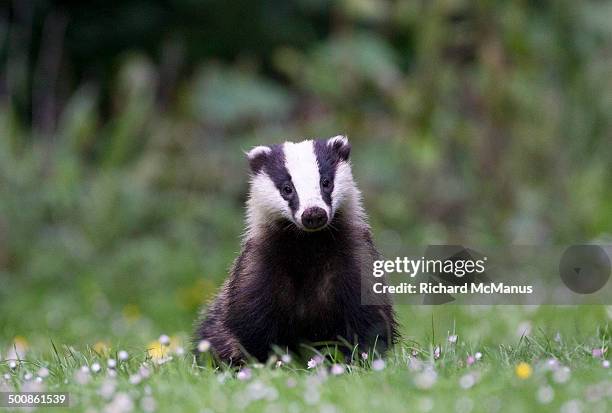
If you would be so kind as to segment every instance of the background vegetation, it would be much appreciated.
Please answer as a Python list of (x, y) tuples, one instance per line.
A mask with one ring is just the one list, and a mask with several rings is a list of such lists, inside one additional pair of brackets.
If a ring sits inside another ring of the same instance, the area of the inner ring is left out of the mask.
[[(362, 0), (236, 1), (125, 1), (112, 7), (102, 0), (75, 4), (37, 0), (13, 2), (0, 11), (0, 357), (16, 338), (43, 353), (51, 350), (50, 341), (82, 348), (99, 342), (140, 349), (164, 332), (186, 340), (200, 303), (214, 293), (239, 248), (248, 176), (242, 152), (253, 145), (346, 133), (353, 143), (353, 163), (379, 247), (389, 257), (400, 253), (403, 245), (465, 242), (477, 245), (520, 243), (557, 244), (610, 239), (612, 224), (612, 6), (609, 2), (403, 1)], [(596, 346), (608, 334), (605, 308), (401, 308), (404, 335), (427, 346), (456, 328), (475, 345), (516, 343), (526, 324), (552, 337), (558, 330)]]

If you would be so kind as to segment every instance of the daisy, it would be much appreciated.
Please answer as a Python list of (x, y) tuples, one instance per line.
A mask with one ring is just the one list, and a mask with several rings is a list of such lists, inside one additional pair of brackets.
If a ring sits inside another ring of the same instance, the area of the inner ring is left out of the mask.
[(469, 354), (466, 360), (466, 365), (469, 366), (473, 365), (475, 362), (477, 357), (470, 355)]
[(382, 371), (385, 367), (385, 361), (382, 359), (377, 359), (372, 362), (372, 369), (375, 371)]
[(252, 377), (252, 373), (251, 369), (247, 368), (242, 368), (237, 374), (237, 378), (242, 381), (244, 381), (248, 380)]
[(200, 353), (204, 353), (210, 350), (211, 344), (208, 340), (201, 340), (198, 344), (197, 348)]
[(515, 373), (517, 377), (523, 380), (528, 379), (532, 374), (533, 370), (531, 366), (527, 363), (526, 362), (522, 362), (517, 365), (515, 369)]
[(163, 334), (158, 338), (159, 343), (165, 346), (169, 345), (170, 343), (170, 339), (168, 335), (164, 334)]
[(344, 366), (343, 366), (339, 364), (333, 364), (331, 368), (331, 373), (334, 375), (339, 375), (343, 374), (345, 370)]

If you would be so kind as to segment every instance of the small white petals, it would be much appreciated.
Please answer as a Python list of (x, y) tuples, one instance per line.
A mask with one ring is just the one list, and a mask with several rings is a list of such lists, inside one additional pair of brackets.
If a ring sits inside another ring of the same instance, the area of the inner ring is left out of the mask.
[(109, 412), (118, 413), (124, 413), (131, 412), (134, 408), (134, 403), (131, 397), (127, 393), (123, 392), (118, 392), (115, 396), (109, 405), (107, 405), (105, 410)]
[(170, 343), (170, 339), (168, 335), (164, 334), (163, 334), (158, 338), (159, 343), (165, 346), (169, 345)]
[(150, 370), (147, 366), (143, 364), (139, 369), (139, 374), (144, 378), (148, 378), (150, 375)]
[(282, 362), (286, 364), (287, 364), (291, 363), (292, 359), (292, 357), (288, 354), (284, 354), (281, 358)]
[(543, 386), (538, 389), (537, 395), (537, 399), (539, 403), (544, 404), (549, 404), (554, 398), (554, 391), (552, 387), (548, 386)]
[(145, 413), (151, 413), (155, 411), (156, 407), (156, 403), (154, 399), (150, 396), (147, 396), (143, 397), (140, 403), (140, 405), (142, 409)]
[(344, 373), (345, 369), (343, 365), (339, 364), (333, 364), (330, 371), (331, 371), (331, 374), (336, 375), (340, 375)]
[(237, 374), (237, 378), (242, 381), (244, 381), (248, 380), (252, 377), (252, 373), (251, 369), (247, 368), (242, 368)]
[(90, 379), (89, 371), (85, 371), (82, 369), (75, 371), (74, 375), (74, 379), (76, 383), (80, 385), (84, 385), (88, 383)]
[(96, 362), (91, 365), (91, 371), (94, 373), (98, 373), (101, 369), (101, 367), (99, 363)]
[(13, 360), (11, 360), (8, 362), (8, 366), (11, 370), (15, 370), (17, 367), (17, 362)]
[(49, 376), (49, 371), (46, 367), (42, 367), (37, 371), (37, 375), (42, 378), (45, 378)]
[(323, 363), (324, 359), (323, 357), (319, 355), (316, 355), (308, 361), (307, 365), (308, 369), (310, 369), (314, 368)]
[(124, 350), (120, 350), (122, 351), (119, 351), (117, 356), (120, 361), (124, 361), (128, 360), (129, 356), (128, 352)]
[(532, 325), (530, 321), (524, 321), (518, 324), (516, 331), (516, 335), (519, 337), (525, 336), (529, 336), (531, 333), (532, 329)]
[(133, 385), (135, 385), (139, 384), (142, 380), (142, 376), (139, 374), (134, 374), (129, 376), (129, 383)]
[(563, 413), (579, 413), (583, 412), (582, 403), (578, 400), (573, 399), (575, 400), (570, 400), (564, 403), (561, 407), (560, 412)]
[(385, 366), (385, 361), (382, 359), (377, 359), (372, 361), (372, 369), (375, 371), (380, 371), (384, 370)]
[(448, 342), (452, 344), (455, 344), (457, 342), (458, 338), (458, 336), (456, 335), (449, 335), (448, 338)]
[(118, 362), (114, 359), (108, 359), (107, 364), (108, 367), (112, 369), (114, 369), (116, 367), (117, 363)]
[(569, 367), (564, 366), (554, 371), (553, 376), (554, 381), (558, 383), (565, 383), (570, 379), (571, 373)]
[(474, 356), (476, 360), (481, 360), (482, 356), (482, 353), (480, 352), (476, 352)]
[(109, 379), (105, 379), (101, 385), (98, 391), (98, 392), (103, 398), (108, 400), (114, 395), (116, 388), (116, 384), (115, 380)]
[(546, 362), (546, 365), (548, 369), (553, 370), (557, 370), (560, 366), (559, 362), (557, 359), (553, 358), (549, 358)]
[(603, 360), (602, 363), (602, 367), (605, 368), (609, 368), (610, 366), (610, 361), (608, 360)]
[(469, 373), (462, 376), (459, 381), (460, 386), (464, 389), (468, 389), (472, 387), (473, 387), (476, 382), (476, 377), (473, 373)]
[(32, 380), (33, 376), (30, 372), (28, 372), (24, 374), (24, 379), (25, 381), (29, 381)]
[(441, 350), (440, 346), (436, 346), (434, 349), (434, 354), (433, 352), (434, 358), (435, 359), (439, 359), (441, 354)]
[(437, 375), (436, 371), (431, 368), (427, 368), (422, 372), (415, 376), (414, 382), (417, 388), (422, 389), (429, 389), (436, 383), (437, 379)]
[(367, 360), (368, 358), (368, 353), (364, 352), (361, 353), (361, 357), (363, 360)]
[(155, 363), (158, 365), (162, 365), (172, 360), (174, 358), (171, 356), (167, 356), (169, 357), (163, 357), (155, 360)]
[(211, 343), (207, 340), (201, 340), (198, 344), (197, 348), (200, 353), (203, 353), (208, 352), (211, 346)]
[(412, 371), (419, 371), (421, 370), (423, 366), (423, 362), (420, 360), (414, 357), (413, 357), (409, 359), (408, 364), (408, 368)]

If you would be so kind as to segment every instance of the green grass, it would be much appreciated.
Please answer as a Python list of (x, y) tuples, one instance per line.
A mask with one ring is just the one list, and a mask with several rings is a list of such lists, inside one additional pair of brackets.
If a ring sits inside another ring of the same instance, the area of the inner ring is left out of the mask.
[[(272, 359), (267, 365), (249, 364), (250, 377), (242, 381), (233, 370), (196, 366), (190, 353), (176, 354), (175, 349), (188, 339), (187, 333), (176, 333), (165, 353), (173, 358), (160, 365), (146, 349), (156, 342), (142, 342), (106, 337), (109, 347), (60, 342), (59, 337), (41, 339), (31, 345), (15, 369), (11, 369), (7, 360), (0, 362), (1, 383), (4, 389), (38, 389), (70, 392), (73, 407), (65, 411), (119, 411), (120, 400), (130, 401), (135, 411), (146, 411), (147, 404), (155, 406), (155, 411), (210, 412), (238, 411), (257, 412), (342, 412), (346, 411), (519, 412), (525, 411), (604, 412), (612, 409), (612, 370), (604, 367), (602, 358), (594, 357), (591, 350), (610, 346), (607, 308), (601, 306), (579, 307), (447, 307), (398, 307), (403, 327), (403, 340), (386, 359), (383, 370), (370, 368), (375, 355), (345, 366), (341, 375), (331, 375), (333, 360), (327, 360), (315, 370), (296, 360), (278, 367)], [(108, 358), (116, 359), (119, 350), (128, 350), (129, 359), (118, 362), (113, 378), (107, 365)], [(515, 367), (524, 361), (533, 369), (529, 377), (518, 377)], [(50, 373), (39, 385), (34, 382), (40, 367), (46, 367)], [(79, 373), (84, 365), (92, 369), (95, 362), (102, 366), (99, 372)], [(468, 366), (467, 356), (482, 353), (482, 358)], [(433, 357), (435, 346), (440, 346), (440, 358)], [(448, 335), (459, 335), (456, 343), (449, 342)], [(24, 379), (28, 372), (34, 376), (29, 380)]]

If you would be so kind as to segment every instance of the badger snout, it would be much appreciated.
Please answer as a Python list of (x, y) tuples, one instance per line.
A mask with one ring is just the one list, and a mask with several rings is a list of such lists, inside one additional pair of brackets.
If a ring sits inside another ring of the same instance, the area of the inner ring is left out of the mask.
[(323, 209), (319, 207), (309, 207), (302, 213), (301, 220), (304, 227), (309, 230), (316, 230), (320, 229), (326, 225), (328, 220), (327, 212)]

